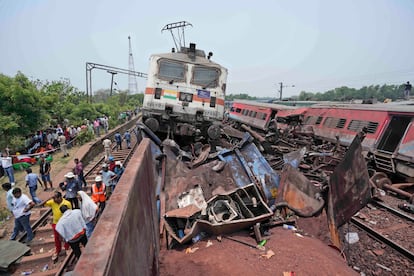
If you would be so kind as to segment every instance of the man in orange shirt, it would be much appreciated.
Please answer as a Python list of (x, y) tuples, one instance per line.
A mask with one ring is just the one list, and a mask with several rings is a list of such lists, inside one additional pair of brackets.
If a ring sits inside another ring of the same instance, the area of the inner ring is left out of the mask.
[(97, 204), (99, 208), (97, 217), (98, 216), (102, 213), (105, 207), (106, 201), (106, 187), (104, 183), (102, 183), (102, 178), (99, 174), (95, 179), (95, 184), (92, 185), (91, 190), (91, 197), (95, 204)]
[[(63, 214), (62, 213), (59, 208), (63, 205), (67, 206), (70, 209), (72, 209), (72, 206), (70, 202), (63, 198), (61, 193), (57, 191), (55, 191), (53, 196), (46, 200), (39, 205), (43, 206), (47, 206), (51, 208), (53, 216), (52, 227), (54, 235), (55, 248), (55, 252), (52, 257), (52, 261), (57, 261), (59, 254), (60, 253), (62, 248), (61, 243), (62, 242), (60, 236), (57, 232), (56, 229), (56, 225)], [(65, 241), (64, 248), (66, 252), (69, 248), (69, 244)]]

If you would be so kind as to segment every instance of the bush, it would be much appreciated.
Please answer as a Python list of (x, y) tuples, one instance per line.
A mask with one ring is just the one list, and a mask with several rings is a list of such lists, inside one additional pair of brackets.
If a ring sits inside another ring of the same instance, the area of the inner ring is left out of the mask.
[(94, 139), (94, 134), (93, 132), (89, 132), (87, 129), (83, 129), (77, 136), (77, 139), (80, 144), (84, 144)]

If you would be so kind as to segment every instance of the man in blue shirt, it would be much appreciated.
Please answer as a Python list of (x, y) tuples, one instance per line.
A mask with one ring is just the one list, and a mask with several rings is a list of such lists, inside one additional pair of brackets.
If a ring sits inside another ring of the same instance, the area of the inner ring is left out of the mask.
[(127, 129), (126, 132), (124, 134), (124, 138), (127, 144), (127, 148), (130, 149), (131, 149), (131, 135), (129, 131)]
[(117, 145), (116, 146), (116, 150), (120, 150), (118, 149), (122, 150), (122, 137), (120, 133), (119, 132), (118, 130), (114, 136), (114, 140), (115, 139)]
[(25, 179), (26, 183), (26, 188), (28, 185), (30, 192), (31, 197), (32, 195), (33, 202), (35, 202), (37, 204), (42, 202), (36, 195), (37, 185), (38, 181), (42, 187), (42, 184), (37, 174), (33, 173), (31, 168), (27, 168), (26, 170), (27, 174)]

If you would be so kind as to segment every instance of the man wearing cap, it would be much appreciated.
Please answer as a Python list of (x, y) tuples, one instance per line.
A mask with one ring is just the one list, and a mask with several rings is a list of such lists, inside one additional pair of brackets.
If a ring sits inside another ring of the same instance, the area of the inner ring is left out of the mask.
[(50, 175), (51, 166), (49, 162), (45, 159), (45, 155), (41, 155), (40, 160), (40, 164), (39, 162), (40, 167), (40, 171), (41, 178), (44, 184), (44, 188), (46, 192), (47, 188), (48, 190), (47, 185), (49, 183), (51, 189), (53, 189), (52, 183)]
[(105, 184), (102, 183), (102, 177), (99, 175), (95, 177), (95, 184), (92, 185), (91, 190), (91, 197), (95, 204), (97, 204), (99, 208), (99, 213), (103, 213), (101, 212), (104, 210), (106, 202), (106, 190)]
[[(43, 206), (47, 206), (51, 208), (52, 210), (53, 218), (52, 222), (52, 226), (54, 237), (55, 248), (55, 252), (52, 256), (52, 261), (57, 261), (59, 254), (60, 253), (62, 248), (61, 244), (62, 242), (59, 235), (56, 230), (56, 225), (63, 214), (62, 213), (59, 208), (63, 205), (67, 206), (70, 210), (72, 207), (71, 203), (67, 200), (63, 198), (61, 193), (57, 191), (55, 191), (53, 196), (44, 201), (39, 205)], [(69, 244), (66, 241), (63, 248), (67, 251), (69, 248)]]
[(15, 240), (18, 234), (22, 231), (26, 231), (27, 235), (26, 242), (27, 244), (31, 242), (34, 237), (30, 223), (30, 217), (31, 213), (30, 211), (36, 204), (31, 200), (26, 195), (22, 194), (21, 189), (17, 187), (13, 189), (12, 193), (14, 197), (12, 204), (12, 211), (15, 218), (15, 223), (12, 235), (11, 234), (10, 240)]
[(77, 192), (81, 190), (81, 185), (73, 173), (74, 172), (70, 172), (65, 175), (66, 180), (66, 184), (65, 182), (61, 187), (63, 191), (64, 189), (66, 192), (65, 198), (71, 203), (73, 208), (75, 209), (79, 209), (79, 206), (77, 198)]

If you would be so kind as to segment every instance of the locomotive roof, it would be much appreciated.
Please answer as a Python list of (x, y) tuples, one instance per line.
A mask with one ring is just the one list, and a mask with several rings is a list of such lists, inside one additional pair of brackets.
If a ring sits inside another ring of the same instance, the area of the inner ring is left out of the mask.
[(409, 112), (414, 113), (414, 101), (403, 101), (401, 102), (382, 103), (370, 104), (364, 104), (342, 103), (333, 103), (315, 104), (309, 107), (314, 108), (337, 108), (342, 109), (365, 110), (382, 111), (393, 112)]
[(154, 54), (151, 56), (158, 57), (159, 57), (177, 61), (193, 63), (200, 65), (209, 66), (213, 66), (222, 68), (226, 70), (223, 66), (211, 60), (204, 57), (201, 57), (197, 55), (194, 59), (189, 58), (188, 54), (177, 52), (171, 53), (173, 52), (170, 53), (166, 53)]

